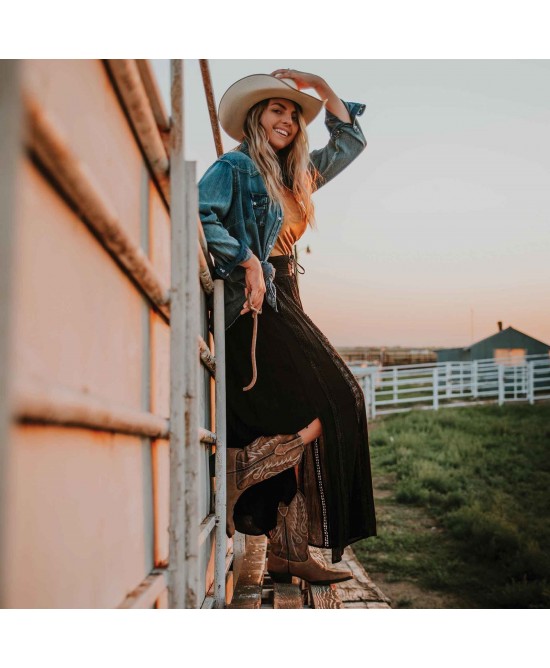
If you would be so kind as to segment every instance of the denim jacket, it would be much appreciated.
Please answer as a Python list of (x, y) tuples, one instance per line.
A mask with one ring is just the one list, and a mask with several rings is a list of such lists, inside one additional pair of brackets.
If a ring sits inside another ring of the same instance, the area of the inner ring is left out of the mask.
[[(236, 321), (244, 304), (245, 270), (240, 264), (255, 254), (261, 262), (266, 284), (266, 302), (277, 311), (273, 266), (268, 260), (281, 228), (283, 212), (278, 203), (270, 204), (265, 184), (255, 164), (249, 156), (246, 141), (239, 148), (223, 155), (209, 168), (199, 182), (199, 212), (209, 250), (214, 257), (216, 274), (225, 280), (225, 323), (227, 329)], [(366, 140), (356, 118), (363, 113), (365, 106), (361, 104), (344, 102), (351, 118), (351, 123), (344, 122), (326, 110), (325, 124), (330, 134), (329, 142), (325, 147), (310, 153), (311, 164), (319, 174), (314, 188), (319, 188), (338, 174), (362, 152), (366, 145)]]

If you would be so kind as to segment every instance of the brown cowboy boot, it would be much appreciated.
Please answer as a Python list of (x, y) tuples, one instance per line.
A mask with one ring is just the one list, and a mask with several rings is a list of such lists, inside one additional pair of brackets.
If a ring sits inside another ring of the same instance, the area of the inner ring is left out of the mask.
[(235, 505), (242, 494), (248, 488), (298, 464), (301, 458), (304, 448), (304, 444), (300, 435), (280, 435), (258, 438), (250, 444), (241, 449), (227, 448), (227, 517), (226, 532), (229, 537), (233, 536), (235, 529), (233, 514)]
[(279, 502), (277, 525), (270, 534), (270, 550), (268, 558), (267, 569), (274, 582), (291, 582), (292, 576), (300, 578), (312, 584), (326, 585), (351, 579), (353, 575), (350, 571), (333, 569), (329, 568), (321, 554), (314, 548), (308, 548), (307, 511), (303, 494), (299, 490), (287, 507), (283, 502)]

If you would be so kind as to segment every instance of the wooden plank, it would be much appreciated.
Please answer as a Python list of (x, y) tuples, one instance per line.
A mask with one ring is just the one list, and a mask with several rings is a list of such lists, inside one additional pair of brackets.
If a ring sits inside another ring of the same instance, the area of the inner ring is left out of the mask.
[(320, 609), (342, 609), (342, 603), (339, 597), (335, 584), (329, 585), (316, 585), (310, 584), (309, 587), (311, 604), (313, 608)]
[(273, 609), (303, 609), (303, 600), (300, 585), (296, 583), (279, 583), (273, 582)]
[[(374, 603), (378, 602), (388, 607), (390, 600), (371, 579), (357, 558), (351, 547), (348, 546), (343, 553), (342, 567), (351, 571), (355, 579), (337, 584), (339, 595), (343, 603), (347, 606), (347, 604), (355, 601), (370, 602)], [(326, 553), (324, 558), (327, 559)]]
[(239, 577), (231, 603), (228, 607), (232, 609), (257, 609), (261, 607), (262, 583), (266, 565), (266, 560), (267, 540), (265, 536), (249, 536), (247, 539), (247, 549), (241, 565)]
[(166, 578), (164, 573), (152, 573), (146, 577), (144, 581), (134, 590), (132, 591), (118, 607), (122, 609), (148, 609), (153, 607), (158, 599), (166, 588)]

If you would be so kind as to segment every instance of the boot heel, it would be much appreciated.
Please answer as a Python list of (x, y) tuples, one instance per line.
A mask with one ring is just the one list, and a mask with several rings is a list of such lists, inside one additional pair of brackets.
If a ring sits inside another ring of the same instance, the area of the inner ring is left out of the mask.
[(268, 570), (268, 572), (273, 582), (280, 583), (291, 583), (292, 581), (292, 575), (289, 573), (280, 573), (272, 572)]

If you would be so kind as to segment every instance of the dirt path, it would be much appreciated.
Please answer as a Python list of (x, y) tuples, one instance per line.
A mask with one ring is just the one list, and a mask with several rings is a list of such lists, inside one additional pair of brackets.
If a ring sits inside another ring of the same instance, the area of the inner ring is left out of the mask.
[[(468, 607), (467, 603), (453, 594), (429, 590), (419, 584), (415, 577), (400, 577), (400, 568), (390, 566), (399, 560), (412, 562), (420, 557), (414, 548), (414, 540), (421, 541), (428, 540), (442, 531), (422, 508), (397, 503), (393, 498), (393, 489), (396, 483), (392, 476), (378, 476), (373, 481), (377, 511), (378, 535), (386, 534), (391, 535), (395, 543), (402, 543), (397, 555), (394, 549), (391, 555), (383, 552), (377, 552), (375, 562), (369, 568), (369, 555), (363, 555), (362, 561), (373, 580), (390, 599), (392, 608), (436, 609), (441, 608), (463, 608)], [(389, 566), (383, 569), (379, 567), (387, 557)], [(410, 539), (412, 535), (413, 539), (413, 546)], [(437, 568), (436, 562), (433, 568)]]

